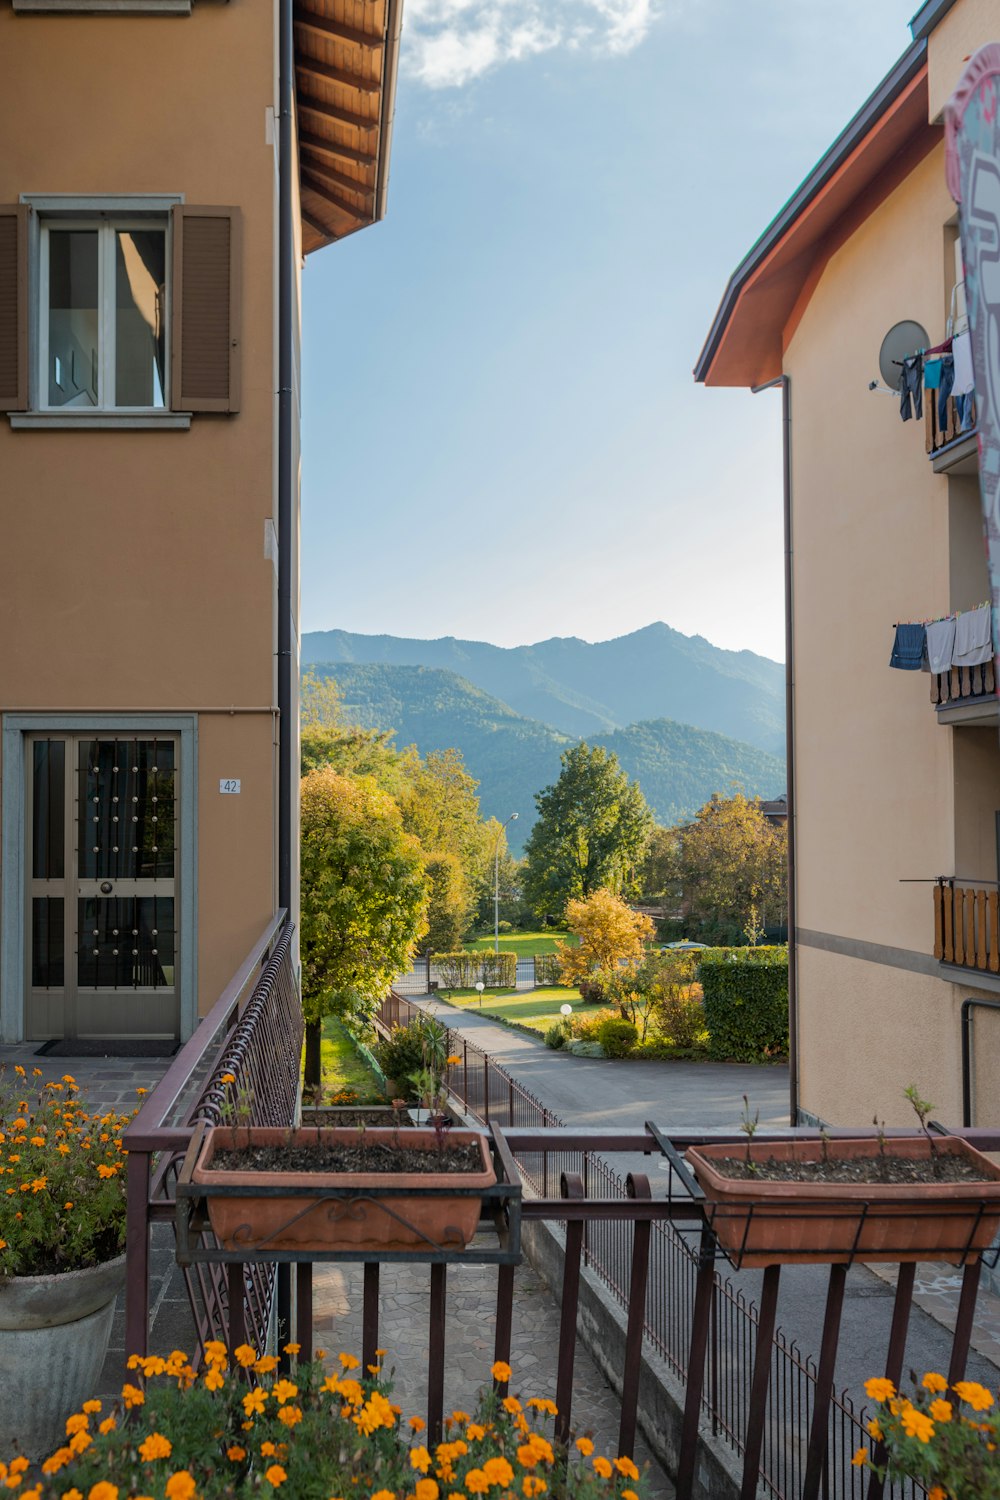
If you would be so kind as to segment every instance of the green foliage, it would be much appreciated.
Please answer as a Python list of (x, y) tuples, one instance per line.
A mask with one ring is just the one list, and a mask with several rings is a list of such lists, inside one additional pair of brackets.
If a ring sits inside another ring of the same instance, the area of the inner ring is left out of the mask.
[(704, 940), (738, 942), (756, 927), (780, 927), (787, 919), (787, 839), (785, 827), (772, 824), (762, 814), (758, 802), (738, 792), (728, 799), (715, 796), (700, 809), (695, 821), (672, 830), (676, 842), (672, 856), (663, 846), (663, 872), (673, 869), (668, 897), (683, 912), (688, 932)]
[(622, 962), (639, 960), (643, 945), (653, 934), (653, 925), (650, 919), (629, 909), (625, 902), (608, 890), (600, 889), (584, 900), (568, 900), (566, 908), (567, 925), (577, 942), (561, 945), (557, 948), (564, 983), (575, 983), (593, 976), (604, 982)]
[(303, 972), (303, 1008), (308, 1022), (315, 1023), (327, 1014), (369, 1013), (387, 992), (394, 976), (409, 966), (413, 948), (425, 925), (427, 886), (419, 844), (403, 830), (398, 806), (369, 779), (349, 779), (328, 768), (320, 768), (303, 778), (301, 790), (302, 843), (301, 862), (301, 948)]
[(424, 1065), (425, 1047), (425, 1027), (421, 1021), (414, 1021), (406, 1025), (393, 1027), (388, 1036), (377, 1043), (373, 1050), (380, 1067), (387, 1080), (406, 1089), (406, 1097), (410, 1099), (417, 1097), (412, 1080)]
[(641, 791), (620, 768), (617, 758), (598, 746), (592, 748), (583, 742), (562, 754), (559, 780), (535, 795), (538, 816), (527, 843), (523, 885), (526, 898), (538, 915), (563, 914), (570, 900), (586, 900), (602, 889), (616, 896), (629, 896), (638, 889), (638, 875), (653, 823)]
[(555, 1050), (560, 1050), (565, 1046), (567, 1039), (566, 1027), (559, 1023), (554, 1023), (545, 1031), (544, 1040), (546, 1045)]
[(770, 947), (701, 954), (697, 973), (703, 989), (705, 1023), (709, 1033), (709, 1055), (715, 1059), (745, 1062), (767, 1061), (788, 1052), (788, 959), (786, 947)]
[(516, 983), (517, 953), (502, 951), (498, 954), (490, 952), (462, 950), (432, 954), (431, 961), (441, 972), (444, 989), (469, 989), (481, 980), (486, 988), (512, 988)]
[(609, 1020), (620, 1019), (616, 1011), (609, 1008), (604, 1008), (595, 1012), (587, 1014), (577, 1014), (568, 1019), (568, 1027), (570, 1034), (574, 1039), (591, 1042), (596, 1042), (602, 1025)]
[(540, 953), (534, 955), (535, 981), (536, 986), (547, 986), (556, 985), (560, 982), (561, 970), (561, 962), (558, 953)]
[(628, 1056), (635, 1046), (639, 1035), (638, 1028), (630, 1021), (617, 1017), (604, 1020), (599, 1028), (597, 1038), (606, 1057), (611, 1058), (622, 1058)]
[(448, 851), (426, 856), (425, 869), (429, 884), (429, 899), (425, 945), (428, 950), (438, 949), (449, 950), (456, 948), (462, 937), (468, 921), (470, 904), (468, 883), (458, 856)]

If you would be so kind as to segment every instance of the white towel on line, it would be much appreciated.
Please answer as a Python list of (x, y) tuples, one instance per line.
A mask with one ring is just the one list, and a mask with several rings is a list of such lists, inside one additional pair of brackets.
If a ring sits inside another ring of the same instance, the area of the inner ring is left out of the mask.
[(991, 622), (991, 606), (985, 605), (980, 608), (962, 613), (957, 617), (952, 665), (959, 667), (971, 667), (985, 664), (993, 658), (993, 648)]
[(956, 633), (956, 619), (952, 617), (926, 624), (927, 666), (931, 673), (942, 673), (949, 670), (952, 665)]

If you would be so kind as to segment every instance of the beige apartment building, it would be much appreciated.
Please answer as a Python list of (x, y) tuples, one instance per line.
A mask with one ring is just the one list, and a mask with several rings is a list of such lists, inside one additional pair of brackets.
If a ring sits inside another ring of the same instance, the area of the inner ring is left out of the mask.
[[(927, 0), (912, 21), (910, 46), (734, 272), (695, 370), (707, 385), (779, 388), (784, 401), (792, 971), (793, 1112), (837, 1124), (912, 1123), (902, 1090), (914, 1082), (943, 1121), (961, 1124), (963, 1002), (1000, 1000), (997, 817), (1000, 806), (1000, 742), (992, 665), (930, 673), (889, 667), (895, 626), (968, 612), (989, 598), (980, 508), (974, 410), (927, 390), (923, 417), (902, 421), (900, 396), (886, 394), (878, 360), (886, 334), (902, 322), (920, 325), (910, 342), (930, 350), (965, 326), (956, 209), (945, 183), (942, 111), (971, 53), (1000, 36), (1000, 11), (990, 0)], [(1000, 1010), (965, 1006), (971, 1046), (966, 1106), (974, 1124), (1000, 1121)]]
[(190, 0), (0, 0), (0, 491), (4, 518), (0, 565), (0, 715), (3, 721), (0, 820), (0, 1041), (73, 1037), (185, 1039), (218, 996), (274, 912), (295, 907), (297, 885), (298, 455), (300, 270), (303, 257), (380, 218), (385, 210), (400, 0)]

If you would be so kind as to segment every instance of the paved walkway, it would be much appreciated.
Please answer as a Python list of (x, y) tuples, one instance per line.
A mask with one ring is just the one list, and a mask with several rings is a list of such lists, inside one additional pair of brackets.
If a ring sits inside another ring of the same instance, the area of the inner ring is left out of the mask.
[[(409, 997), (491, 1055), (567, 1124), (601, 1128), (641, 1128), (647, 1119), (665, 1128), (733, 1128), (738, 1125), (746, 1093), (753, 1111), (759, 1107), (761, 1126), (784, 1127), (789, 1124), (787, 1067), (685, 1062), (623, 1062), (579, 1057), (549, 1048), (525, 1032), (496, 1023), (476, 1011), (450, 1006), (437, 996)], [(848, 1276), (837, 1364), (837, 1387), (848, 1391), (858, 1410), (864, 1403), (863, 1380), (882, 1371), (891, 1320), (895, 1269), (855, 1266)], [(904, 1368), (947, 1370), (962, 1273), (955, 1267), (936, 1264), (919, 1266)], [(783, 1268), (778, 1314), (779, 1328), (807, 1355), (819, 1356), (828, 1272), (823, 1267), (793, 1266)], [(981, 1292), (967, 1376), (996, 1389), (1000, 1380), (1000, 1298)], [(651, 1158), (609, 1158), (620, 1172), (635, 1169), (649, 1172), (654, 1197), (666, 1196), (666, 1175), (651, 1169)], [(737, 1272), (722, 1266), (734, 1287), (758, 1300), (762, 1272)]]

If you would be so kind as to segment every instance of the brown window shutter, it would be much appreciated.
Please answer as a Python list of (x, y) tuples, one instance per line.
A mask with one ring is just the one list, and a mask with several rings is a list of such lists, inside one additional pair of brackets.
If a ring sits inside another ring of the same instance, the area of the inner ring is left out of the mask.
[(240, 212), (238, 208), (177, 205), (172, 210), (171, 408), (180, 411), (205, 412), (238, 412), (240, 395)]
[(27, 321), (27, 234), (28, 210), (26, 205), (0, 206), (0, 411), (21, 411), (28, 407)]

